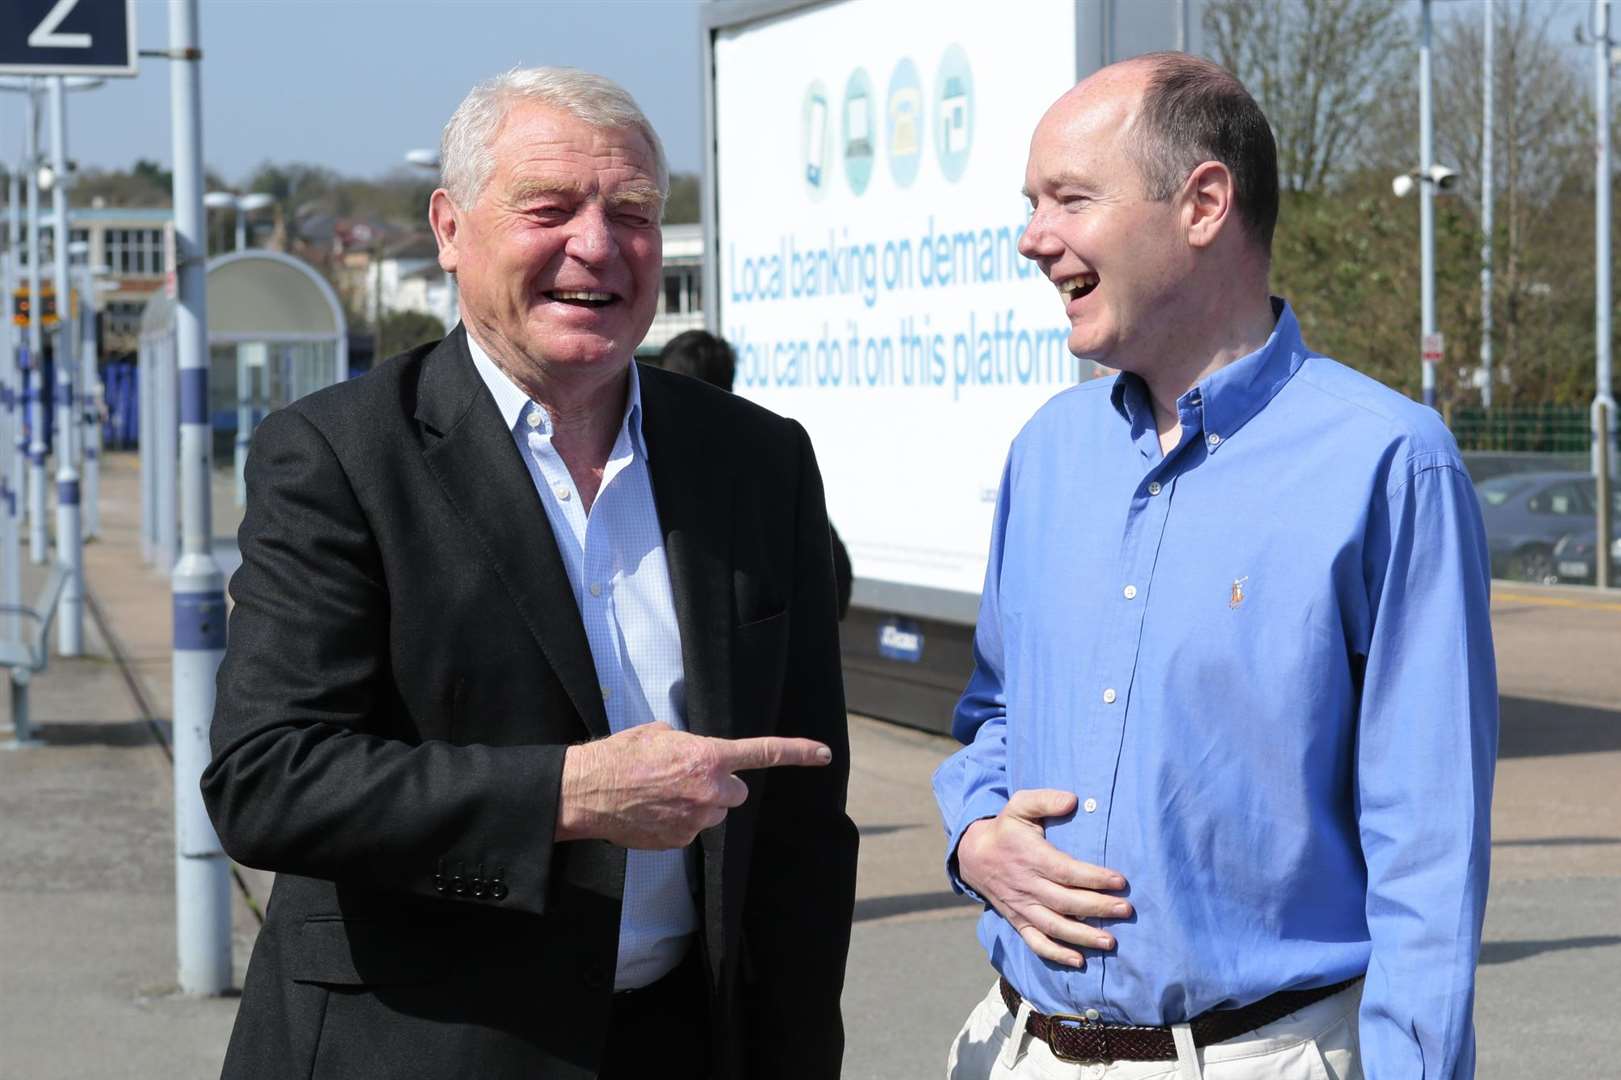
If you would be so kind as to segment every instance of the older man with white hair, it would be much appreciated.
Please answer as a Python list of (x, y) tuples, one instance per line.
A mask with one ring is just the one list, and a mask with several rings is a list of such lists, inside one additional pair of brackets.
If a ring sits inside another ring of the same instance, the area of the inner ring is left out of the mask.
[(226, 1077), (837, 1077), (843, 1042), (839, 1003), (853, 902), (856, 834), (843, 809), (848, 763), (828, 525), (814, 455), (801, 427), (699, 382), (632, 362), (657, 306), (667, 169), (657, 135), (624, 90), (593, 74), (545, 68), (510, 72), (474, 88), (445, 127), (442, 184), (429, 205), (443, 268), (458, 275), (462, 323), (448, 336), (266, 418), (248, 460), (248, 508), (203, 793), (228, 853), (279, 875), (249, 970), (225, 1069)]

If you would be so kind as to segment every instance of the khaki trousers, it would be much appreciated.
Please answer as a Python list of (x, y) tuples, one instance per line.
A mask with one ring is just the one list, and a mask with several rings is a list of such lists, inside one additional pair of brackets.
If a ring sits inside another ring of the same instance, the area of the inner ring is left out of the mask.
[(1177, 1039), (1182, 1050), (1179, 1061), (1119, 1061), (1104, 1065), (1067, 1063), (1055, 1057), (1046, 1044), (1023, 1031), (1022, 1016), (1015, 1036), (1015, 1017), (1006, 1009), (996, 983), (971, 1014), (951, 1048), (947, 1063), (947, 1080), (1362, 1080), (1358, 1049), (1358, 1012), (1362, 986), (1360, 982), (1341, 992), (1237, 1038), (1193, 1050), (1190, 1034)]

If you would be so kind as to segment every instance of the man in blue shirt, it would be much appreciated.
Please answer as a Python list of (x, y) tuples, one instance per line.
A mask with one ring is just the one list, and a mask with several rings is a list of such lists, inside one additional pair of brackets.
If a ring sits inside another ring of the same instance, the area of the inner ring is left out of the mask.
[(1275, 149), (1265, 117), (1234, 77), (1203, 58), (1159, 53), (1105, 68), (1060, 98), (1034, 132), (1025, 185), (1033, 211), (1020, 247), (1057, 287), (1071, 324), (1070, 351), (1121, 372), (1058, 394), (1015, 439), (1002, 480), (976, 637), (976, 669), (954, 716), (961, 749), (935, 775), (954, 885), (986, 901), (978, 935), (1000, 976), (950, 1051), (951, 1076), (1461, 1078), (1473, 1075), (1472, 987), (1487, 885), (1498, 701), (1488, 611), (1489, 565), (1476, 502), (1454, 442), (1436, 414), (1306, 347), (1290, 306), (1268, 295), (1269, 247), (1278, 204)]

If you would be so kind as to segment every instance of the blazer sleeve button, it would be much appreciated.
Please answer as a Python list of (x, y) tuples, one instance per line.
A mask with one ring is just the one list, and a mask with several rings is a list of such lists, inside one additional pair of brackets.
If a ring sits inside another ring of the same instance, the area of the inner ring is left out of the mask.
[(466, 896), (468, 891), (467, 881), (462, 875), (458, 874), (453, 876), (450, 880), (451, 891), (455, 896), (462, 897)]
[(489, 890), (491, 898), (498, 902), (504, 899), (508, 894), (508, 890), (505, 884), (499, 877), (491, 881)]

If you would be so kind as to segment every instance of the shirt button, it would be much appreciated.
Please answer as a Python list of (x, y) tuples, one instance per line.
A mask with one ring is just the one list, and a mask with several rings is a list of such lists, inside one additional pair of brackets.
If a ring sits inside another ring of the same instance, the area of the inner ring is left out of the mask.
[(605, 702), (611, 699), (612, 692), (610, 687), (606, 686), (601, 686), (600, 688), (602, 697)]
[(538, 407), (534, 407), (526, 414), (526, 422), (530, 428), (537, 428), (541, 426), (542, 418)]
[(1084, 801), (1083, 807), (1086, 813), (1090, 814), (1096, 812), (1098, 805), (1096, 798), (1089, 798)]
[(554, 486), (554, 493), (559, 500), (566, 502), (571, 498), (571, 491), (564, 485), (558, 484)]
[(1161, 492), (1162, 488), (1160, 482), (1150, 482), (1148, 486), (1148, 493), (1152, 496), (1156, 496)]
[(1123, 596), (1128, 600), (1134, 599), (1137, 594), (1136, 586), (1128, 584), (1123, 588)]
[(1100, 1020), (1100, 1012), (1094, 1008), (1087, 1008), (1083, 1014), (1086, 1020), (1090, 1022), (1096, 1022)]
[(1207, 438), (1208, 445), (1213, 448), (1219, 446), (1222, 441), (1222, 437), (1218, 434), (1211, 433)]
[(1107, 688), (1103, 694), (1103, 701), (1107, 704), (1113, 704), (1117, 699), (1117, 694), (1115, 688)]
[(601, 597), (603, 590), (601, 583), (592, 583), (589, 587), (589, 591), (593, 597)]

